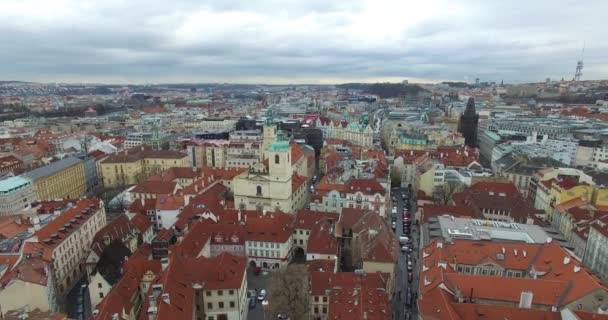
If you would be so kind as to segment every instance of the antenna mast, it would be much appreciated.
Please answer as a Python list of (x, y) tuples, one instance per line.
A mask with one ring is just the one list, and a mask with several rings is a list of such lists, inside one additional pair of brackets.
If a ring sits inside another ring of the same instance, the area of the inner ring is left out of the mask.
[(583, 45), (583, 47), (581, 55), (581, 59), (577, 61), (576, 71), (574, 76), (573, 81), (580, 81), (581, 75), (582, 77), (583, 63), (583, 58), (585, 49), (585, 45)]

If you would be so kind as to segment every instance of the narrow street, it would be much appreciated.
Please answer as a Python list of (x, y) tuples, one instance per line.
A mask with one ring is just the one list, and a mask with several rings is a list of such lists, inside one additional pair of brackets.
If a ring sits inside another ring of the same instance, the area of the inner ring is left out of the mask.
[[(419, 253), (418, 230), (416, 225), (412, 224), (411, 228), (412, 248), (413, 252), (409, 253), (400, 250), (400, 254), (398, 262), (397, 271), (395, 278), (395, 293), (392, 304), (393, 308), (393, 319), (415, 319), (417, 314), (416, 300), (416, 296), (418, 285), (418, 261)], [(397, 238), (409, 235), (404, 235), (403, 230), (404, 221), (403, 214), (406, 203), (402, 196), (405, 192), (408, 195), (411, 207), (409, 209), (411, 219), (413, 220), (413, 212), (415, 212), (415, 202), (414, 195), (409, 195), (407, 188), (392, 189), (392, 194), (395, 198), (397, 206), (396, 221), (396, 226), (395, 233)], [(413, 280), (410, 284), (408, 280), (407, 259), (408, 254), (412, 258), (413, 268)], [(412, 297), (412, 305), (408, 307), (406, 303), (408, 288), (410, 288)]]

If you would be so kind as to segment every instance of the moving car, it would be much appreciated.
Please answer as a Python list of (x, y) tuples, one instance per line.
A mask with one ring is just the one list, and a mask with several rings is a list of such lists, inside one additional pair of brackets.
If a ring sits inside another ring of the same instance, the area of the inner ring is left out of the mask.
[(257, 298), (260, 302), (261, 301), (265, 300), (267, 293), (265, 289), (261, 289), (259, 293)]
[(249, 308), (251, 308), (252, 309), (256, 307), (256, 301), (255, 296), (253, 296), (249, 298)]
[(410, 284), (413, 280), (413, 272), (408, 272), (408, 281)]

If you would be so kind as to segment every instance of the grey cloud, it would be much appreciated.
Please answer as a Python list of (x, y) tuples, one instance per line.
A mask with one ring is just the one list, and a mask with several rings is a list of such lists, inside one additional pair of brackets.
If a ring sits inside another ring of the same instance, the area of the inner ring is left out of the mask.
[[(393, 18), (399, 16), (391, 1), (322, 1), (269, 0), (259, 1), (230, 0), (226, 1), (145, 1), (141, 0), (86, 2), (68, 1), (68, 6), (48, 16), (43, 9), (28, 8), (26, 16), (20, 15), (22, 8), (13, 6), (19, 0), (5, 0), (0, 5), (0, 57), (3, 79), (43, 81), (104, 81), (163, 82), (167, 80), (248, 82), (261, 80), (270, 83), (287, 79), (291, 82), (332, 79), (355, 81), (388, 78), (414, 78), (432, 80), (475, 78), (521, 82), (542, 80), (546, 77), (571, 77), (583, 41), (588, 41), (585, 78), (606, 78), (607, 69), (604, 54), (608, 48), (603, 30), (603, 14), (608, 7), (606, 0), (586, 1), (583, 5), (569, 1), (486, 1), (472, 0), (442, 1), (451, 8), (415, 22), (383, 19), (384, 15)], [(411, 10), (425, 10), (426, 3), (411, 2)]]

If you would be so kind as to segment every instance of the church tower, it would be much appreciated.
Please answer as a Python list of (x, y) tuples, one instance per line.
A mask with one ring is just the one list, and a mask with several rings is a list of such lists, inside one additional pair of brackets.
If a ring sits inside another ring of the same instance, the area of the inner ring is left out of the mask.
[(272, 107), (267, 109), (265, 123), (263, 129), (263, 149), (262, 151), (264, 159), (268, 159), (268, 152), (271, 145), (275, 140), (276, 134), (277, 134), (276, 129), (276, 124), (274, 123)]
[(465, 144), (474, 149), (477, 145), (477, 128), (478, 124), (479, 116), (476, 112), (474, 99), (471, 97), (468, 101), (464, 113), (461, 115), (458, 127), (458, 131), (463, 134), (465, 140)]
[(291, 149), (289, 143), (290, 142), (285, 139), (283, 130), (278, 130), (276, 140), (271, 145), (268, 153), (269, 173), (271, 179), (284, 180), (290, 179), (293, 173), (291, 161)]

